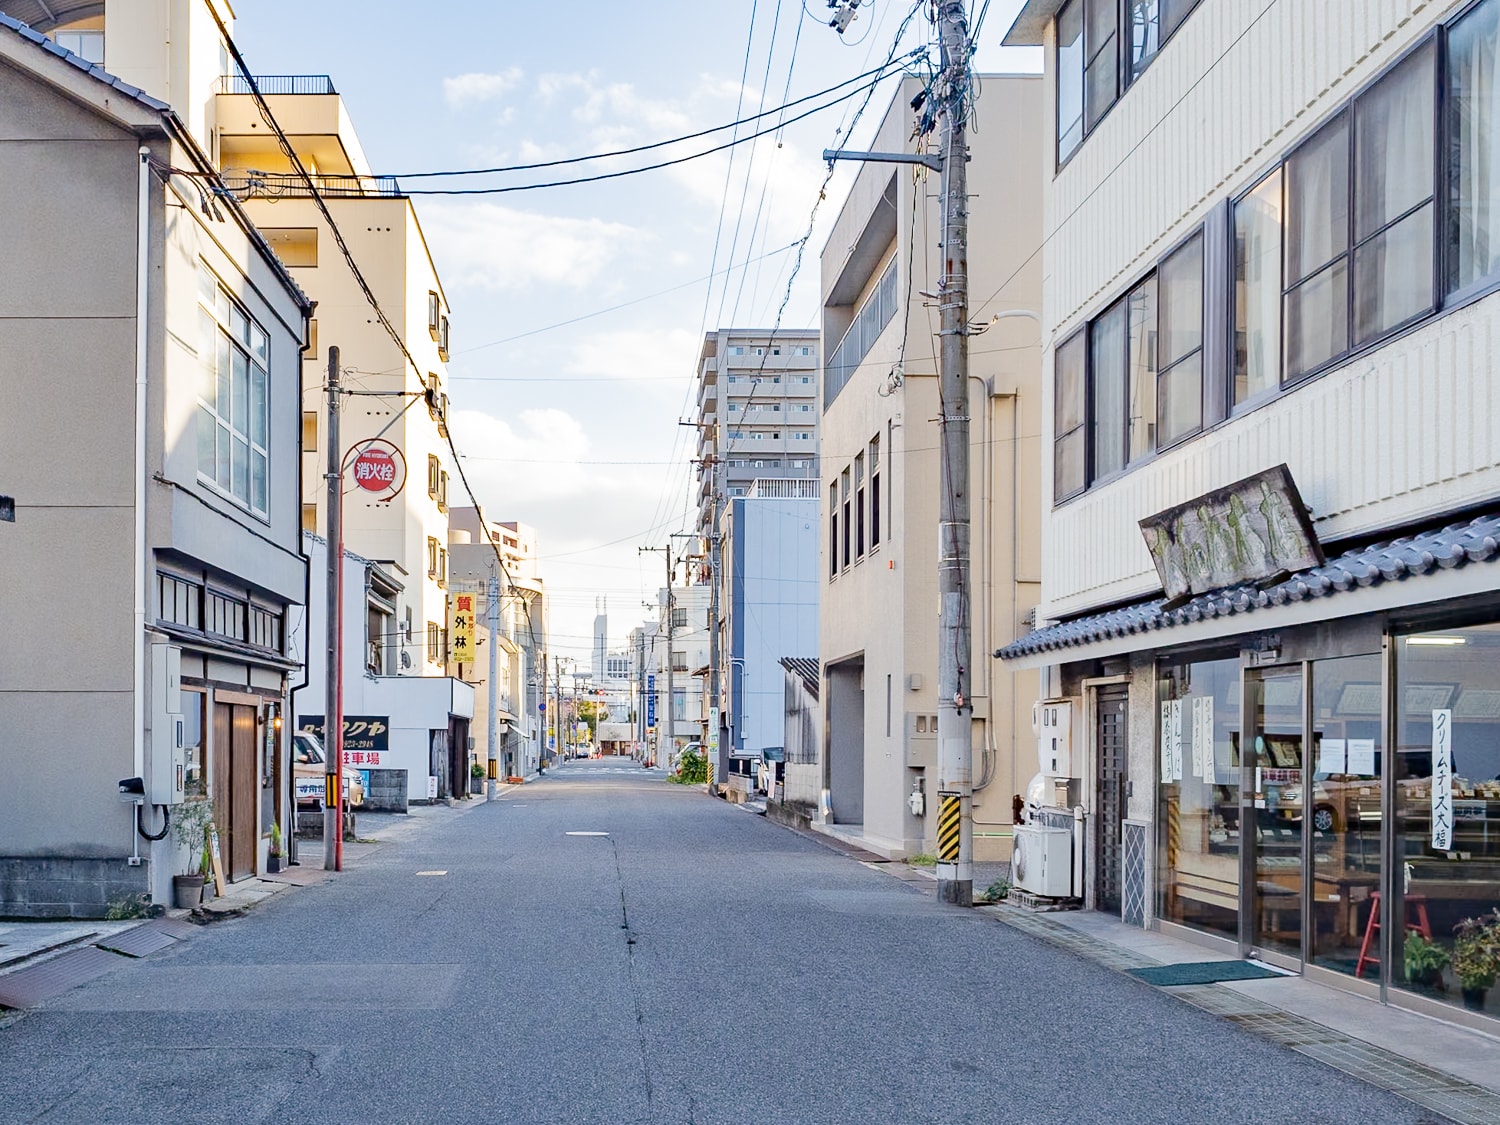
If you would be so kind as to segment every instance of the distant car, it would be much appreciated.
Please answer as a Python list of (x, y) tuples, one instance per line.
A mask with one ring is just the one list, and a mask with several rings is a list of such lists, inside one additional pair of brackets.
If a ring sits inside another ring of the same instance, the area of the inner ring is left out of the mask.
[[(296, 731), (293, 736), (293, 763), (297, 805), (303, 809), (322, 808), (325, 788), (326, 758), (323, 746), (317, 736), (308, 731)], [(343, 796), (348, 808), (362, 807), (365, 797), (362, 777), (358, 770), (345, 766), (343, 770)]]

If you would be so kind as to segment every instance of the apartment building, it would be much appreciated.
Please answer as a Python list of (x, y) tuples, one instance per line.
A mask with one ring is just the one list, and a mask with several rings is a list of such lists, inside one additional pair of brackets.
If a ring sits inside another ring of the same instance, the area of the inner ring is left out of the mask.
[(233, 880), (263, 872), (269, 830), (289, 823), (290, 772), (283, 723), (298, 670), (288, 621), (305, 599), (306, 566), (298, 547), (300, 368), (311, 303), (236, 201), (219, 194), (210, 155), (168, 105), (4, 14), (0, 16), (0, 185), (11, 214), (0, 303), (0, 343), (9, 405), (0, 415), (3, 489), (15, 499), (14, 520), (0, 525), (0, 607), (14, 634), (40, 643), (9, 645), (0, 657), (0, 915), (97, 918), (132, 895), (171, 905), (173, 875), (197, 871), (204, 843), (171, 832), (185, 802), (211, 801), (225, 874)]
[[(921, 166), (868, 163), (861, 167), (821, 254), (822, 334), (826, 358), (822, 385), (820, 637), (823, 768), (822, 826), (887, 857), (936, 851), (939, 439), (937, 314), (932, 296), (939, 289), (941, 217), (937, 174)], [(970, 312), (970, 466), (973, 653), (974, 855), (979, 859), (1009, 857), (1013, 797), (1035, 770), (1030, 718), (1035, 681), (996, 665), (985, 654), (1017, 635), (1037, 595), (1040, 354), (1035, 316), (1040, 297), (1040, 180), (1026, 162), (1042, 151), (1043, 83), (1039, 77), (984, 75), (976, 111), (986, 124), (971, 137), (969, 270)], [(912, 152), (918, 80), (910, 79), (894, 95), (870, 147), (881, 152)]]
[(1290, 0), (1203, 0), (1173, 4), (1028, 0), (1004, 42), (1045, 47), (1051, 138), (1044, 160), (1046, 410), (1043, 583), (1037, 630), (1001, 650), (1009, 666), (1041, 668), (1048, 721), (1060, 746), (1042, 802), (1079, 804), (1088, 815), (1086, 902), (1134, 923), (1188, 936), (1230, 956), (1253, 956), (1376, 999), (1496, 1030), (1497, 993), (1458, 1006), (1463, 979), (1424, 984), (1409, 976), (1403, 949), (1411, 933), (1452, 951), (1457, 923), (1500, 902), (1500, 848), (1486, 829), (1500, 811), (1500, 568), (1500, 468), (1492, 340), (1500, 323), (1500, 197), (1493, 188), (1500, 161), (1500, 0), (1311, 4)]
[[(497, 723), (497, 748), (503, 776), (530, 776), (540, 766), (544, 752), (544, 703), (547, 693), (548, 636), (544, 585), (537, 566), (538, 543), (535, 528), (515, 521), (491, 521), (484, 527), (473, 505), (451, 509), (450, 574), (455, 626), (460, 612), (476, 615), (474, 660), (460, 665), (457, 650), (450, 651), (450, 671), (474, 685), (477, 695), (471, 763), (486, 764), (488, 752), (488, 722)], [(497, 685), (491, 710), (488, 680), (488, 585), (491, 574), (499, 582)], [(457, 600), (472, 595), (472, 603)]]
[(699, 534), (707, 538), (726, 499), (746, 495), (757, 478), (816, 479), (819, 419), (816, 403), (820, 340), (817, 330), (760, 330), (723, 328), (707, 334), (699, 357), (698, 388), (697, 498)]
[(659, 617), (654, 636), (642, 629), (644, 671), (655, 691), (648, 690), (647, 714), (655, 716), (655, 737), (653, 747), (663, 765), (690, 743), (709, 745), (710, 719), (706, 681), (709, 659), (710, 629), (710, 586), (703, 583), (658, 589), (657, 601)]

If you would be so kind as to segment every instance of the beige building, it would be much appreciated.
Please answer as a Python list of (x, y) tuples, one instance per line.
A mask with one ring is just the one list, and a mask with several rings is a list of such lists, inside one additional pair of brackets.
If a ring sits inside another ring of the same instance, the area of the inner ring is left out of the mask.
[[(822, 254), (824, 368), (820, 472), (823, 497), (821, 642), (824, 782), (830, 828), (883, 855), (935, 851), (938, 600), (936, 567), (939, 480), (936, 310), (930, 304), (940, 278), (937, 174), (909, 165), (870, 163), (862, 166)], [(970, 343), (971, 461), (974, 682), (975, 854), (979, 860), (1009, 856), (1012, 797), (1036, 771), (1030, 720), (1035, 680), (995, 665), (986, 654), (1018, 635), (1037, 597), (1040, 376), (1035, 310), (1040, 302), (1040, 183), (1025, 164), (1042, 150), (1043, 84), (1039, 78), (991, 75), (982, 78), (984, 131), (971, 136), (969, 278), (973, 322), (984, 331)], [(912, 151), (914, 79), (896, 94), (870, 148), (888, 152)]]
[[(290, 781), (284, 724), (299, 663), (287, 643), (307, 582), (298, 519), (301, 355), (311, 305), (235, 200), (219, 194), (210, 155), (168, 106), (0, 14), (0, 187), (11, 215), (0, 298), (0, 356), (11, 401), (0, 417), (0, 486), (16, 500), (15, 522), (0, 525), (0, 608), (15, 635), (38, 643), (6, 646), (0, 667), (0, 915), (97, 917), (132, 893), (171, 905), (172, 876), (198, 870), (203, 845), (174, 836), (186, 801), (211, 800), (225, 873), (231, 880), (262, 872), (271, 827), (288, 825)], [(133, 787), (141, 805), (120, 800)]]
[(1004, 651), (1011, 667), (1041, 667), (1048, 709), (1073, 720), (1056, 770), (1089, 818), (1084, 889), (1088, 904), (1236, 956), (1254, 956), (1390, 1003), (1496, 1028), (1497, 992), (1466, 1013), (1451, 967), (1444, 992), (1406, 977), (1404, 931), (1452, 949), (1456, 924), (1500, 903), (1500, 852), (1485, 826), (1500, 815), (1500, 572), (1500, 447), (1495, 440), (1494, 336), (1500, 323), (1500, 198), (1492, 187), (1500, 159), (1500, 1), (1322, 5), (1290, 0), (1218, 0), (1121, 8), (1086, 0), (1029, 0), (1004, 41), (1045, 47), (1051, 140), (1043, 160), (1047, 410), (1043, 581), (1038, 630)]

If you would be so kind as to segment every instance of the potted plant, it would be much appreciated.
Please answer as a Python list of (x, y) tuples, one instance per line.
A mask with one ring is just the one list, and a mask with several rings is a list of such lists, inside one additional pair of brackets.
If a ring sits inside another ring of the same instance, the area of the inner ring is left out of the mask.
[(281, 871), (283, 855), (283, 841), (280, 829), (278, 824), (273, 823), (271, 828), (267, 854), (267, 873), (276, 873)]
[(1408, 983), (1414, 986), (1441, 992), (1444, 988), (1442, 974), (1450, 959), (1447, 951), (1415, 930), (1407, 932), (1404, 945), (1405, 976)]
[(1461, 987), (1464, 1006), (1475, 1011), (1483, 1010), (1486, 993), (1500, 975), (1500, 908), (1487, 915), (1463, 920), (1455, 928), (1456, 935), (1451, 963)]
[(175, 838), (179, 844), (188, 849), (191, 866), (184, 872), (173, 877), (174, 906), (180, 909), (193, 909), (201, 903), (205, 878), (204, 861), (207, 854), (207, 830), (212, 821), (211, 805), (207, 800), (192, 800), (176, 806), (173, 828)]
[(484, 793), (486, 769), (476, 761), (471, 766), (470, 792), (475, 795)]

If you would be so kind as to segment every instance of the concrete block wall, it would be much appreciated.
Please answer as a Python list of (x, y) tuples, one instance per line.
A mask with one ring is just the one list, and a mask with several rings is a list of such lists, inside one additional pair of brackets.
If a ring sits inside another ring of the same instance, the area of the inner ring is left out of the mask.
[(121, 859), (92, 859), (0, 857), (0, 916), (38, 919), (103, 918), (112, 903), (148, 891), (148, 866), (130, 867)]

